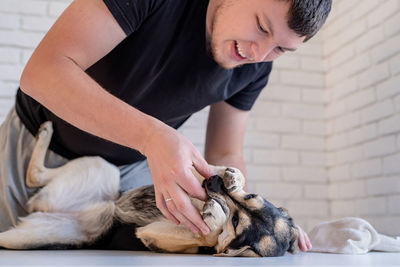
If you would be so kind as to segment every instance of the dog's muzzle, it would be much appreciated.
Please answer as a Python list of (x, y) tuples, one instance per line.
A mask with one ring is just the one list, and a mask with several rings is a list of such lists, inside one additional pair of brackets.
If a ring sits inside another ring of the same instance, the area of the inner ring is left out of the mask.
[(229, 215), (229, 209), (224, 196), (228, 196), (225, 189), (223, 181), (221, 177), (217, 175), (214, 175), (209, 178), (204, 180), (202, 185), (205, 189), (208, 196), (210, 198), (214, 200), (220, 205), (223, 210), (225, 214)]
[(204, 180), (202, 185), (206, 190), (207, 192), (211, 192), (221, 194), (223, 194), (225, 190), (224, 191), (224, 186), (223, 181), (221, 177), (217, 175), (214, 175), (209, 178)]

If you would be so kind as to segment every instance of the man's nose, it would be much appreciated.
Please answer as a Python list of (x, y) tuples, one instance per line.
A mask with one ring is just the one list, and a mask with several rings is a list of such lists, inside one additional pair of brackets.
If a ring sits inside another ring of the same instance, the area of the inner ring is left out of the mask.
[(254, 56), (254, 60), (257, 62), (261, 62), (266, 60), (275, 47), (274, 48), (274, 44), (268, 41), (261, 41), (253, 43), (252, 48)]

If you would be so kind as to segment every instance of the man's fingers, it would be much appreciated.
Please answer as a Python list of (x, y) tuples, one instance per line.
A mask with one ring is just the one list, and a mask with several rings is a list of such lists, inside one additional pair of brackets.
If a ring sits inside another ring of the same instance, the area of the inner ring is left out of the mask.
[(166, 204), (170, 212), (184, 225), (188, 228), (194, 233), (198, 234), (200, 230), (199, 229), (198, 227), (197, 227), (192, 223), (179, 211), (174, 202), (175, 201), (170, 201), (166, 203)]
[(305, 252), (312, 248), (311, 243), (308, 236), (302, 229), (302, 228), (297, 225), (298, 231), (299, 229), (299, 234), (298, 241), (299, 247), (301, 250)]
[(305, 231), (304, 233), (305, 239), (308, 250), (312, 249), (312, 244), (307, 233)]
[(304, 235), (303, 231), (299, 226), (298, 228), (299, 232), (298, 241), (299, 248), (303, 251), (307, 251), (307, 249), (305, 243)]
[(192, 161), (193, 161), (193, 165), (197, 172), (205, 178), (207, 179), (215, 174), (210, 166), (206, 161), (201, 155), (200, 152), (196, 151), (196, 152)]
[(181, 222), (191, 229), (195, 226), (196, 228), (201, 230), (205, 234), (209, 234), (209, 229), (203, 220), (198, 211), (192, 204), (189, 197), (186, 194), (178, 185), (176, 185), (169, 188), (172, 191), (168, 191), (173, 199), (173, 205), (168, 204), (168, 208), (171, 213), (179, 220), (183, 220)]
[(173, 222), (178, 225), (179, 225), (180, 221), (175, 218), (173, 214), (170, 213), (166, 204), (165, 199), (169, 199), (171, 198), (166, 198), (160, 193), (156, 193), (156, 203), (157, 207), (165, 217)]
[(203, 201), (207, 200), (207, 195), (205, 191), (205, 190), (190, 169), (183, 174), (187, 176), (186, 177), (185, 179), (181, 179), (177, 181), (181, 189), (182, 189), (188, 194), (192, 197), (195, 198), (199, 199)]

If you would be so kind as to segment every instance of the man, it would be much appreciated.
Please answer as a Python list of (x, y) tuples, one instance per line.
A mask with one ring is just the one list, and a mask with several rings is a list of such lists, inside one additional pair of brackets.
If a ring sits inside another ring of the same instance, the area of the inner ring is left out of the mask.
[[(195, 232), (201, 231), (206, 234), (209, 229), (191, 203), (188, 196), (205, 199), (205, 192), (192, 174), (192, 167), (205, 177), (212, 175), (208, 164), (234, 166), (244, 171), (242, 145), (249, 111), (260, 92), (267, 82), (273, 60), (287, 51), (295, 51), (299, 45), (313, 36), (325, 22), (332, 0), (179, 0), (75, 0), (65, 11), (46, 35), (33, 54), (22, 74), (16, 100), (16, 106), (0, 129), (2, 150), (0, 168), (1, 189), (0, 214), (2, 218), (0, 232), (15, 223), (16, 217), (26, 215), (25, 203), (35, 190), (25, 187), (24, 176), (34, 142), (33, 138), (41, 123), (47, 120), (53, 121), (55, 130), (46, 165), (59, 165), (72, 158), (87, 155), (99, 155), (121, 168), (121, 190), (125, 191), (150, 181), (140, 180), (150, 176), (155, 186), (157, 206), (166, 217), (177, 224), (182, 223)], [(176, 130), (190, 115), (211, 104), (208, 124), (204, 159), (191, 143)], [(306, 250), (312, 247), (307, 236), (301, 231), (299, 243), (301, 249)]]

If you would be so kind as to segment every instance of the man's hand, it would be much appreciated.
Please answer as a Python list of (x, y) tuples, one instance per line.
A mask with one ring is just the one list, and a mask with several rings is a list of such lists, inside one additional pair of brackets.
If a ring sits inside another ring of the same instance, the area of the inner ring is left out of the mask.
[(186, 137), (174, 129), (164, 124), (159, 123), (150, 132), (142, 151), (147, 158), (154, 185), (157, 206), (165, 217), (177, 224), (182, 223), (195, 233), (199, 233), (199, 228), (205, 234), (209, 233), (209, 228), (205, 223), (197, 210), (192, 204), (189, 196), (205, 201), (207, 197), (205, 191), (197, 179), (192, 172), (193, 167), (203, 176), (207, 178), (213, 175), (212, 170), (196, 148)]
[(305, 252), (311, 249), (312, 247), (312, 245), (308, 236), (306, 232), (304, 232), (300, 226), (296, 225), (299, 231), (298, 243), (299, 249)]

